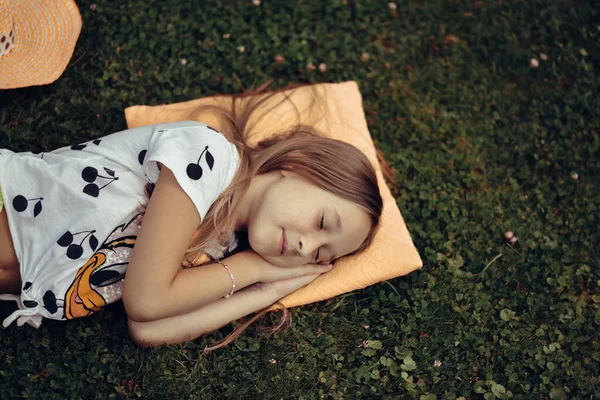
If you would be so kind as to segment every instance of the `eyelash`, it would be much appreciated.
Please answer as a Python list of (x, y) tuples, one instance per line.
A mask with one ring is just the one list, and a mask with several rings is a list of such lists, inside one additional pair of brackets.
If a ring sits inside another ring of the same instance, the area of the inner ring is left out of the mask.
[[(324, 214), (322, 214), (320, 221), (320, 229), (323, 229), (324, 223)], [(318, 260), (320, 253), (320, 246), (318, 250), (315, 258), (315, 263), (316, 263), (320, 262)]]

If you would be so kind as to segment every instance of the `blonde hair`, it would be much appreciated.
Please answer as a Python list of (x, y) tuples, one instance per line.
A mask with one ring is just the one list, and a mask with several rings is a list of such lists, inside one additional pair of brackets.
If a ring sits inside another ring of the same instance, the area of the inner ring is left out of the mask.
[[(212, 205), (193, 237), (185, 256), (186, 265), (196, 266), (204, 254), (203, 249), (216, 243), (225, 244), (234, 230), (240, 203), (253, 177), (275, 170), (292, 171), (313, 184), (341, 198), (351, 201), (364, 209), (371, 216), (372, 227), (366, 239), (353, 254), (360, 252), (370, 245), (378, 227), (383, 205), (374, 168), (362, 152), (348, 143), (326, 137), (311, 125), (302, 123), (300, 113), (294, 105), (298, 123), (289, 129), (252, 146), (248, 144), (253, 128), (249, 123), (251, 117), (262, 105), (267, 104), (277, 93), (283, 93), (285, 98), (265, 111), (259, 118), (253, 119), (254, 123), (267, 116), (272, 109), (289, 99), (292, 92), (289, 87), (265, 93), (270, 81), (255, 90), (231, 96), (230, 109), (213, 105), (200, 107), (191, 114), (189, 119), (202, 120), (202, 116), (210, 115), (212, 120), (216, 117), (220, 126), (215, 127), (237, 148), (240, 156), (240, 164), (231, 183)], [(243, 330), (257, 319), (265, 315), (269, 310), (265, 309), (240, 326), (222, 342), (205, 350), (207, 352), (226, 345), (239, 336)], [(289, 323), (289, 313), (281, 304), (277, 303), (285, 312), (276, 330)]]

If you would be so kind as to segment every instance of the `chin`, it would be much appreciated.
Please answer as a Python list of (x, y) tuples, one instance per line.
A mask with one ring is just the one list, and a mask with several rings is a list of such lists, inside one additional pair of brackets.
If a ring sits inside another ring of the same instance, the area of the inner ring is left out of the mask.
[(264, 255), (260, 253), (258, 253), (260, 256), (270, 263), (276, 266), (283, 267), (289, 267), (290, 265), (289, 260), (286, 260), (285, 257), (281, 256), (274, 256)]
[(263, 235), (258, 234), (249, 228), (248, 233), (248, 243), (250, 248), (264, 259), (270, 263), (276, 266), (285, 267), (290, 265), (289, 260), (286, 260), (287, 257), (282, 256), (277, 252), (273, 249), (274, 245), (273, 242), (268, 240), (268, 238)]

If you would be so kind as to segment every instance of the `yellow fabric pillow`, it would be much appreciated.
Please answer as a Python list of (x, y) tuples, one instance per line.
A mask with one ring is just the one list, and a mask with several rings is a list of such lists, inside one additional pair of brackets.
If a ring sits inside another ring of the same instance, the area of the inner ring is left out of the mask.
[[(329, 83), (306, 86), (285, 92), (290, 100), (271, 108), (285, 97), (281, 92), (274, 101), (263, 104), (256, 115), (249, 122), (253, 125), (251, 142), (258, 141), (292, 126), (297, 122), (298, 112), (301, 117), (306, 110), (317, 110), (325, 114), (322, 118), (311, 122), (316, 128), (329, 136), (352, 144), (364, 152), (376, 169), (384, 205), (380, 228), (369, 248), (360, 254), (339, 259), (331, 271), (319, 277), (309, 285), (285, 297), (281, 302), (287, 307), (294, 307), (326, 299), (383, 281), (407, 274), (422, 267), (422, 261), (412, 241), (395, 200), (385, 182), (378, 163), (374, 145), (369, 133), (362, 106), (362, 98), (356, 82), (350, 81), (341, 83)], [(129, 128), (158, 123), (195, 119), (218, 128), (218, 122), (205, 115), (197, 115), (194, 111), (199, 105), (224, 104), (231, 101), (228, 96), (213, 96), (169, 105), (147, 106), (133, 106), (126, 109), (125, 114)]]

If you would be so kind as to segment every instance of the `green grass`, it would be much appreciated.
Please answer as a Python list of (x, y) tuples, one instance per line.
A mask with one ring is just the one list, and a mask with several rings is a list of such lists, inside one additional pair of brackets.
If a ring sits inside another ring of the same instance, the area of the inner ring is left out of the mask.
[[(138, 349), (127, 337), (125, 312), (119, 303), (93, 317), (69, 323), (46, 321), (40, 330), (13, 327), (0, 331), (0, 398), (194, 398), (353, 399), (357, 398), (478, 399), (591, 399), (600, 397), (600, 233), (600, 26), (600, 4), (596, 1), (398, 1), (395, 13), (385, 1), (264, 1), (257, 8), (249, 1), (228, 1), (98, 1), (94, 12), (87, 1), (80, 1), (84, 27), (70, 65), (63, 76), (53, 85), (0, 92), (0, 146), (20, 151), (46, 151), (126, 128), (123, 111), (128, 105), (170, 103), (218, 93), (234, 93), (274, 78), (274, 89), (290, 82), (359, 82), (371, 134), (398, 175), (391, 187), (425, 265), (422, 271), (321, 303), (293, 309), (293, 328), (266, 339), (254, 326), (230, 347), (203, 357), (201, 349), (229, 333), (230, 327), (185, 345), (151, 350)], [(502, 235), (509, 229), (518, 235), (517, 245), (509, 246)], [(324, 74), (306, 69), (308, 63), (328, 65)], [(9, 303), (0, 304), (0, 319), (15, 308)], [(286, 59), (280, 66), (273, 60), (278, 53)], [(539, 68), (530, 67), (530, 58), (539, 60)]]

